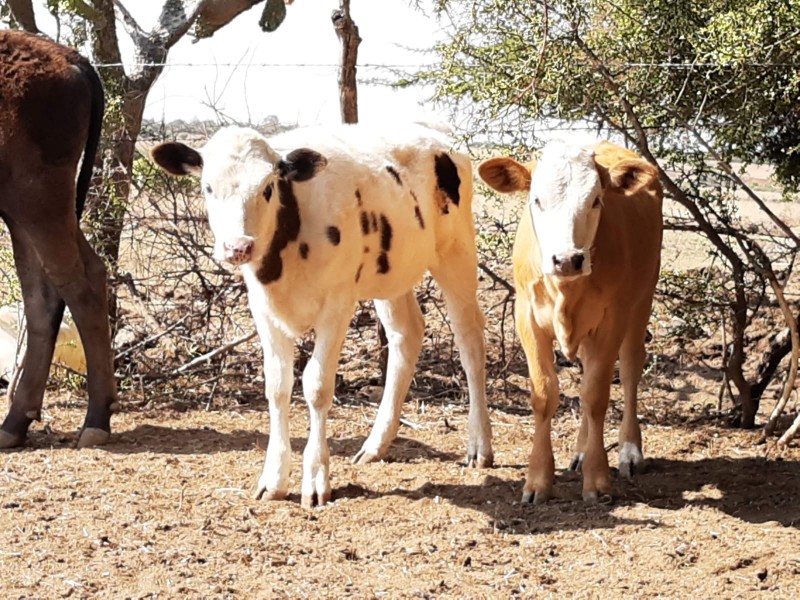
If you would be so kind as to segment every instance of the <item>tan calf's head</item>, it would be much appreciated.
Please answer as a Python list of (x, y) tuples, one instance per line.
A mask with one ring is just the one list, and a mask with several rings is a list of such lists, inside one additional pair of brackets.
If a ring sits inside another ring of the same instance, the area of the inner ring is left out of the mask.
[[(163, 169), (172, 175), (193, 175), (201, 178), (201, 188), (205, 197), (209, 223), (215, 238), (214, 257), (238, 265), (259, 259), (270, 246), (284, 247), (288, 239), (296, 236), (300, 226), (300, 217), (292, 186), (293, 182), (309, 180), (327, 164), (327, 159), (315, 151), (303, 148), (294, 151), (283, 157), (270, 147), (266, 139), (255, 130), (238, 127), (224, 127), (214, 134), (200, 151), (179, 142), (164, 142), (151, 150), (152, 159)], [(266, 279), (275, 278), (267, 274)]]
[(503, 193), (529, 191), (528, 207), (541, 254), (539, 258), (542, 273), (568, 279), (589, 275), (592, 270), (591, 253), (601, 216), (604, 201), (614, 194), (628, 196), (635, 193), (657, 176), (655, 167), (639, 158), (624, 158), (608, 168), (597, 163), (594, 150), (590, 147), (569, 144), (562, 141), (552, 141), (545, 146), (538, 161), (522, 165), (509, 157), (491, 158), (479, 166), (480, 177), (492, 188)]

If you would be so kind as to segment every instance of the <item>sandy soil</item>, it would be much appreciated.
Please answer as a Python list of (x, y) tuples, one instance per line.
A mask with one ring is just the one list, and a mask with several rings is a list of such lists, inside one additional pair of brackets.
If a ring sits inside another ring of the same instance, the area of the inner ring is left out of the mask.
[[(492, 410), (497, 467), (481, 471), (463, 467), (466, 405), (409, 401), (404, 416), (408, 422), (384, 463), (355, 467), (348, 462), (368, 432), (375, 407), (356, 398), (339, 398), (331, 415), (333, 504), (307, 512), (299, 506), (299, 463), (306, 433), (306, 409), (300, 400), (293, 401), (292, 438), (295, 457), (290, 498), (280, 502), (256, 502), (249, 497), (261, 467), (268, 419), (262, 403), (219, 410), (178, 412), (167, 408), (125, 412), (116, 418), (113, 443), (104, 449), (78, 451), (71, 448), (84, 406), (63, 397), (50, 397), (44, 425), (33, 431), (27, 448), (0, 454), (0, 586), (6, 598), (135, 598), (416, 597), (420, 598), (635, 597), (748, 597), (768, 593), (771, 599), (800, 596), (800, 447), (796, 444), (779, 452), (773, 445), (754, 446), (756, 433), (724, 428), (702, 417), (702, 403), (655, 381), (643, 400), (642, 414), (648, 470), (632, 483), (614, 479), (614, 503), (589, 507), (580, 500), (580, 477), (566, 470), (577, 426), (574, 397), (567, 395), (554, 427), (557, 462), (556, 498), (543, 507), (519, 505), (532, 431), (529, 412), (498, 397)], [(613, 442), (620, 416), (616, 406), (611, 411), (606, 442)]]

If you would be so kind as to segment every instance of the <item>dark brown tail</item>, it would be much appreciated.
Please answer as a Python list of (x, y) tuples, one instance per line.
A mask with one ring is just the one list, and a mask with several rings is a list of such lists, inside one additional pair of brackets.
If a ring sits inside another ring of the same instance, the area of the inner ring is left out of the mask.
[(82, 61), (77, 65), (88, 80), (91, 91), (91, 113), (88, 134), (77, 183), (76, 194), (76, 212), (79, 220), (81, 218), (92, 177), (93, 169), (101, 134), (105, 102), (105, 95), (101, 80), (93, 67), (87, 62)]

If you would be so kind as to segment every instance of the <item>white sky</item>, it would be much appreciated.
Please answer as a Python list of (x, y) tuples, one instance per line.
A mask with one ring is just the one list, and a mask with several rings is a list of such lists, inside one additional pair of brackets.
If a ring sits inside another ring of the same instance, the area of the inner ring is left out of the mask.
[[(170, 50), (167, 66), (149, 95), (144, 117), (160, 120), (214, 118), (214, 112), (204, 104), (213, 103), (225, 115), (239, 122), (255, 123), (273, 114), (283, 123), (304, 125), (339, 122), (338, 67), (341, 47), (330, 20), (331, 12), (339, 6), (339, 0), (296, 0), (287, 10), (286, 20), (274, 33), (263, 33), (258, 25), (263, 3), (246, 12), (211, 37), (194, 43), (188, 35)], [(442, 34), (436, 21), (412, 7), (409, 0), (351, 0), (351, 13), (362, 39), (358, 54), (358, 64), (416, 65), (432, 59), (408, 48), (427, 48)], [(362, 122), (390, 119), (441, 120), (445, 117), (427, 101), (431, 91), (422, 89), (394, 90), (382, 85), (370, 85), (368, 80), (390, 76), (386, 70), (358, 66), (358, 87), (359, 117)], [(161, 0), (123, 0), (142, 28), (149, 31), (155, 21), (162, 5)], [(47, 13), (37, 12), (39, 25), (49, 32), (51, 19)], [(125, 60), (131, 60), (130, 45), (124, 44)], [(122, 26), (118, 23), (120, 38), (124, 38)]]

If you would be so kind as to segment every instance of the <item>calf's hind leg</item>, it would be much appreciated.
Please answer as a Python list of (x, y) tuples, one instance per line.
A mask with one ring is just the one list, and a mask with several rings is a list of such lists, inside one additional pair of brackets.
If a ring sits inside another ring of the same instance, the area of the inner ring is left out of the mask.
[(385, 454), (398, 431), (402, 405), (408, 392), (422, 344), (424, 332), (424, 320), (413, 290), (392, 300), (374, 300), (377, 314), (386, 331), (388, 342), (388, 355), (386, 384), (373, 427), (370, 434), (360, 450), (353, 458), (354, 462), (362, 464), (380, 460)]
[(469, 410), (468, 429), (467, 462), (468, 466), (489, 467), (493, 466), (492, 432), (486, 400), (486, 360), (484, 330), (484, 317), (477, 301), (477, 255), (474, 247), (465, 248), (456, 243), (452, 250), (441, 258), (437, 267), (431, 269), (431, 273), (441, 289), (446, 302), (448, 315), (460, 354), (460, 359), (467, 378), (470, 405)]
[(621, 476), (632, 479), (635, 474), (642, 471), (644, 466), (641, 431), (637, 414), (638, 396), (638, 386), (646, 360), (645, 340), (647, 324), (649, 320), (650, 306), (637, 308), (632, 318), (631, 325), (621, 346), (619, 355), (620, 363), (620, 376), (623, 388), (624, 403), (623, 418), (619, 433), (619, 471)]

